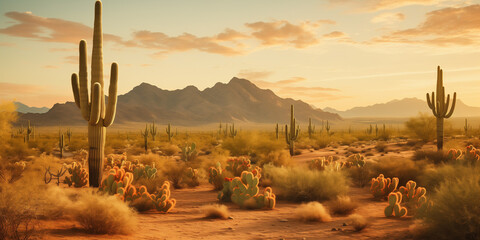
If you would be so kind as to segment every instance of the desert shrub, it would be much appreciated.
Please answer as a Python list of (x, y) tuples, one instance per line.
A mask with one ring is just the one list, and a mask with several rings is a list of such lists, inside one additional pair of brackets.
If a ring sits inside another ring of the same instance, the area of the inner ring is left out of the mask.
[(447, 160), (446, 154), (442, 151), (426, 150), (416, 150), (413, 157), (414, 160), (426, 160), (433, 163), (437, 164), (447, 162), (448, 158)]
[(77, 137), (76, 138), (72, 138), (70, 142), (67, 144), (68, 146), (69, 151), (76, 151), (82, 149), (88, 149), (88, 142), (87, 138), (83, 138)]
[(24, 190), (17, 184), (0, 184), (0, 239), (28, 239), (35, 234), (36, 220), (36, 208), (29, 192)]
[(405, 121), (405, 125), (408, 131), (412, 136), (417, 138), (420, 139), (425, 142), (434, 140), (434, 139), (436, 135), (436, 118), (428, 114), (421, 114), (417, 117), (411, 118), (406, 122)]
[(281, 151), (276, 151), (270, 152), (267, 154), (261, 154), (258, 158), (257, 165), (262, 166), (266, 164), (271, 164), (275, 166), (291, 166), (293, 163), (292, 159), (288, 151), (289, 150), (279, 150)]
[(375, 176), (375, 172), (373, 168), (373, 164), (374, 165), (371, 161), (367, 161), (365, 165), (362, 167), (352, 167), (344, 169), (344, 171), (349, 178), (350, 178), (352, 183), (357, 186), (361, 187), (365, 187), (371, 183), (371, 178)]
[(388, 178), (399, 177), (399, 186), (405, 185), (409, 180), (417, 181), (419, 176), (421, 176), (424, 172), (426, 170), (433, 167), (425, 161), (414, 161), (410, 159), (401, 157), (383, 157), (378, 160), (376, 164), (372, 164), (373, 171), (375, 176), (377, 176), (380, 174), (384, 174), (384, 176)]
[(424, 172), (419, 178), (419, 184), (424, 187), (429, 191), (433, 191), (443, 182), (448, 181), (452, 181), (456, 179), (461, 176), (467, 176), (476, 174), (480, 175), (480, 167), (474, 167), (474, 168), (458, 164), (445, 164), (434, 168), (432, 168)]
[(173, 144), (166, 144), (159, 147), (162, 152), (166, 155), (168, 156), (172, 156), (180, 152), (181, 152), (181, 150), (177, 145)]
[(361, 215), (357, 214), (353, 214), (349, 216), (349, 222), (356, 232), (362, 231), (364, 229), (368, 226), (368, 222), (366, 218)]
[(341, 139), (340, 141), (342, 145), (350, 145), (355, 142), (359, 140), (358, 139), (352, 135), (350, 134), (343, 134), (342, 136), (341, 134)]
[(329, 209), (332, 214), (342, 215), (346, 215), (352, 213), (357, 207), (358, 209), (358, 203), (352, 201), (350, 197), (346, 196), (339, 196), (334, 200), (330, 201), (328, 205)]
[(290, 168), (282, 167), (277, 167), (270, 165), (265, 165), (262, 175), (266, 178), (271, 180), (274, 189), (277, 195), (277, 197), (293, 201), (301, 202), (308, 201), (319, 201), (333, 199), (337, 197), (338, 195), (347, 193), (348, 188), (347, 181), (344, 175), (341, 171), (320, 171), (312, 170), (302, 167), (294, 167)]
[(375, 149), (379, 152), (388, 152), (388, 148), (385, 142), (381, 141), (380, 141), (375, 145)]
[(425, 219), (427, 235), (433, 239), (480, 239), (480, 205), (477, 203), (480, 198), (480, 175), (475, 174), (464, 175), (454, 180), (447, 180), (441, 183), (437, 191), (432, 197), (433, 207), (425, 214)]
[(212, 205), (207, 205), (202, 207), (201, 210), (204, 213), (205, 217), (205, 218), (216, 219), (228, 219), (229, 215), (229, 213), (228, 208), (224, 205), (214, 204), (210, 204)]
[(222, 147), (230, 152), (232, 156), (249, 156), (254, 164), (263, 157), (264, 157), (271, 153), (275, 152), (279, 152), (284, 149), (285, 149), (286, 145), (284, 141), (276, 140), (266, 137), (265, 137), (258, 133), (254, 132), (245, 132), (240, 135), (234, 138), (228, 138), (223, 142)]
[(227, 150), (233, 155), (231, 156), (239, 156), (246, 155), (250, 156), (252, 152), (251, 146), (254, 141), (253, 136), (250, 134), (242, 134), (234, 138), (228, 138), (222, 143), (222, 147)]
[(332, 141), (330, 138), (330, 136), (326, 136), (322, 135), (323, 136), (319, 136), (316, 140), (314, 148), (317, 150), (320, 149), (327, 147)]
[(294, 214), (297, 219), (304, 221), (309, 221), (326, 222), (331, 221), (331, 216), (322, 204), (318, 202), (308, 202), (310, 203), (302, 204), (296, 208)]

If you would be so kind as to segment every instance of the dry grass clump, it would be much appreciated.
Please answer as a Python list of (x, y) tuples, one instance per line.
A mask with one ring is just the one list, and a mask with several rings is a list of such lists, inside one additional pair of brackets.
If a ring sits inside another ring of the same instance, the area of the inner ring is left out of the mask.
[(475, 175), (480, 175), (480, 167), (471, 167), (462, 165), (452, 164), (446, 164), (435, 168), (427, 170), (424, 174), (419, 177), (419, 184), (425, 187), (428, 191), (432, 191), (436, 189), (442, 182), (449, 181), (453, 181), (462, 176)]
[(270, 152), (267, 154), (261, 154), (258, 158), (257, 164), (260, 166), (271, 163), (275, 166), (291, 166), (293, 163), (293, 161), (288, 151), (289, 150), (279, 150), (281, 151), (276, 151)]
[(393, 177), (399, 177), (399, 186), (405, 185), (409, 180), (417, 181), (419, 176), (423, 175), (426, 170), (432, 168), (432, 165), (427, 163), (426, 161), (414, 161), (410, 159), (402, 157), (381, 157), (376, 164), (372, 163), (372, 167), (375, 177), (382, 173), (386, 177), (392, 178)]
[(167, 156), (172, 156), (180, 152), (181, 152), (181, 150), (177, 145), (173, 144), (164, 144), (166, 145), (159, 146), (160, 150)]
[(333, 199), (342, 194), (346, 193), (348, 189), (347, 179), (341, 171), (320, 171), (312, 170), (302, 167), (294, 167), (290, 168), (282, 167), (277, 167), (270, 165), (265, 165), (263, 171), (264, 178), (272, 180), (272, 187), (275, 189), (277, 197), (280, 198), (298, 202), (313, 201), (320, 201)]
[(443, 163), (448, 161), (448, 159), (446, 155), (443, 151), (427, 150), (418, 150), (414, 152), (413, 160), (426, 160), (433, 163), (438, 164)]
[(294, 214), (296, 218), (302, 221), (309, 221), (326, 222), (331, 221), (331, 216), (322, 204), (318, 202), (308, 202), (310, 203), (302, 204), (298, 207), (296, 209)]
[(28, 189), (26, 188), (22, 188), (17, 184), (0, 184), (0, 239), (28, 239), (35, 234), (35, 228), (37, 224), (36, 219), (36, 208), (29, 192), (20, 190), (18, 189)]
[(205, 217), (205, 218), (214, 219), (228, 219), (229, 215), (229, 212), (227, 206), (223, 205), (215, 204), (210, 204), (212, 205), (207, 205), (202, 207), (201, 210), (204, 213)]
[(364, 229), (368, 226), (368, 222), (366, 218), (364, 216), (357, 214), (353, 214), (349, 216), (349, 222), (356, 232), (362, 231)]
[(480, 177), (476, 172), (472, 171), (471, 173), (461, 176), (454, 180), (447, 180), (440, 184), (436, 192), (432, 197), (433, 207), (425, 214), (424, 221), (426, 225), (427, 236), (437, 239), (480, 239), (480, 207), (479, 203), (480, 195)]
[(422, 113), (418, 117), (410, 118), (405, 124), (406, 127), (411, 136), (415, 137), (425, 142), (431, 141), (435, 139), (436, 133), (436, 121), (435, 117), (431, 116), (430, 114), (426, 114)]
[(352, 201), (350, 197), (346, 196), (338, 196), (337, 199), (331, 201), (328, 205), (331, 213), (339, 215), (346, 215), (352, 213), (357, 207), (358, 209), (358, 203)]
[(388, 152), (388, 147), (384, 141), (380, 141), (375, 145), (375, 149), (379, 152)]

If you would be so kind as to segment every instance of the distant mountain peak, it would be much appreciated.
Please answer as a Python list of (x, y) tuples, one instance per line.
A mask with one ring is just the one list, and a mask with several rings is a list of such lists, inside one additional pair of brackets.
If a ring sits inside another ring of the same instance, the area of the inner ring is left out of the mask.
[(31, 107), (20, 102), (14, 102), (14, 103), (16, 107), (16, 111), (20, 113), (44, 113), (48, 112), (49, 108), (45, 107)]

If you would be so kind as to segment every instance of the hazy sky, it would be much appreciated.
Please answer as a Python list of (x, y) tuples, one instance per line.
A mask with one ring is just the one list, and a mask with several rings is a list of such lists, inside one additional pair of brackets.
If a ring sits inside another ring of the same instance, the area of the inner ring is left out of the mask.
[[(124, 94), (142, 82), (147, 82), (164, 89), (174, 90), (194, 84), (201, 90), (218, 82), (227, 82), (234, 76), (249, 79), (262, 88), (270, 88), (280, 96), (303, 100), (318, 107), (333, 107), (340, 110), (409, 97), (425, 98), (425, 93), (435, 89), (436, 65), (443, 67), (446, 92), (452, 94), (455, 90), (459, 98), (469, 105), (480, 107), (480, 1), (448, 0), (309, 0), (295, 1), (271, 0), (193, 0), (189, 1), (131, 0), (103, 0), (104, 59), (105, 74), (109, 74), (110, 63), (115, 60), (119, 65), (119, 94)], [(90, 59), (94, 8), (94, 0), (0, 0), (0, 100), (13, 99), (32, 106), (52, 106), (55, 102), (73, 101), (70, 79), (70, 73), (78, 71), (78, 42), (83, 38), (88, 41)]]

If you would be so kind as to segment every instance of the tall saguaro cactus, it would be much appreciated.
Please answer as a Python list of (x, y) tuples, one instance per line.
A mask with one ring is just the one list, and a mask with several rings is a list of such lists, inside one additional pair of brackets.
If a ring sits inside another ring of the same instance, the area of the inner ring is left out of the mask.
[(294, 151), (295, 141), (297, 140), (299, 132), (299, 126), (296, 125), (296, 121), (294, 115), (294, 107), (295, 106), (291, 105), (291, 110), (290, 129), (290, 133), (288, 130), (288, 125), (285, 125), (285, 134), (286, 142), (289, 146), (290, 154), (292, 156), (294, 155)]
[(97, 0), (95, 4), (95, 12), (91, 69), (91, 94), (89, 99), (87, 72), (87, 49), (85, 40), (81, 40), (79, 46), (79, 74), (74, 73), (71, 78), (73, 93), (77, 107), (81, 109), (82, 116), (88, 123), (88, 134), (89, 152), (88, 157), (89, 179), (89, 183), (91, 187), (97, 187), (100, 185), (103, 173), (104, 152), (106, 132), (106, 128), (113, 123), (116, 111), (117, 93), (118, 67), (117, 63), (112, 63), (111, 67), (108, 106), (105, 105), (103, 73), (103, 56), (102, 9), (102, 4), (100, 0)]
[(443, 137), (444, 133), (443, 128), (444, 122), (444, 118), (448, 118), (452, 115), (455, 108), (456, 98), (456, 92), (454, 92), (452, 104), (449, 111), (450, 95), (448, 94), (445, 102), (445, 89), (443, 85), (443, 72), (439, 65), (437, 68), (437, 78), (436, 93), (435, 97), (435, 92), (432, 93), (431, 99), (428, 93), (426, 95), (428, 107), (432, 110), (433, 114), (436, 118), (437, 122), (437, 148), (439, 151), (443, 149)]

